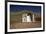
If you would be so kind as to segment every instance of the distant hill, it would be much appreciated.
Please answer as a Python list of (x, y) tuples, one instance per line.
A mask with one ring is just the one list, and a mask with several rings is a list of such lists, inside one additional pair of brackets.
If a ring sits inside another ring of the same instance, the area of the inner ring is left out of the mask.
[(30, 13), (34, 14), (38, 15), (36, 14), (40, 15), (40, 13), (33, 12), (30, 10), (23, 10), (14, 12), (12, 10), (11, 14), (17, 15), (19, 14)]

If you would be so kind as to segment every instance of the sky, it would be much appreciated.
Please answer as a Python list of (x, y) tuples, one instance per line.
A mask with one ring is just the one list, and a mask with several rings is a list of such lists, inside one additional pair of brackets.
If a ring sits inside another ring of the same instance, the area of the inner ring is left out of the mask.
[(24, 10), (31, 10), (33, 12), (40, 13), (41, 11), (41, 6), (31, 6), (19, 5), (10, 5), (10, 12), (15, 12), (21, 10), (19, 11)]

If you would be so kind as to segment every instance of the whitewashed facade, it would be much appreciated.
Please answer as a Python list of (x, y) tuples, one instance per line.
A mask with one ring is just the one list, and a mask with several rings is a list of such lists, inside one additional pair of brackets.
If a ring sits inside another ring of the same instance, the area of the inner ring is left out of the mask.
[[(34, 17), (34, 13), (32, 16), (27, 14), (23, 14), (22, 17), (22, 22), (34, 22), (35, 21)], [(32, 17), (32, 18), (31, 19), (31, 17)]]

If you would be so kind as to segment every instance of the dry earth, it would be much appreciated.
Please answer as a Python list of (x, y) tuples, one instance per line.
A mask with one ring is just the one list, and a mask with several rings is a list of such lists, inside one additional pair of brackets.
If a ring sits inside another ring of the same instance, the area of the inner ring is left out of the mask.
[(37, 28), (41, 27), (41, 23), (39, 22), (32, 22), (28, 23), (24, 22), (26, 23), (11, 23), (11, 24), (10, 28), (13, 29), (25, 28)]

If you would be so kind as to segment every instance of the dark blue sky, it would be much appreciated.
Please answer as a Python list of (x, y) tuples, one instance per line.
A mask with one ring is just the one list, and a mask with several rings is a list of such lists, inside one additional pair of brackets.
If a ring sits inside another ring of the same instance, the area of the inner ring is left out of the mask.
[(41, 6), (31, 6), (19, 5), (10, 5), (10, 11), (13, 12), (20, 10), (30, 10), (37, 13), (41, 12)]

